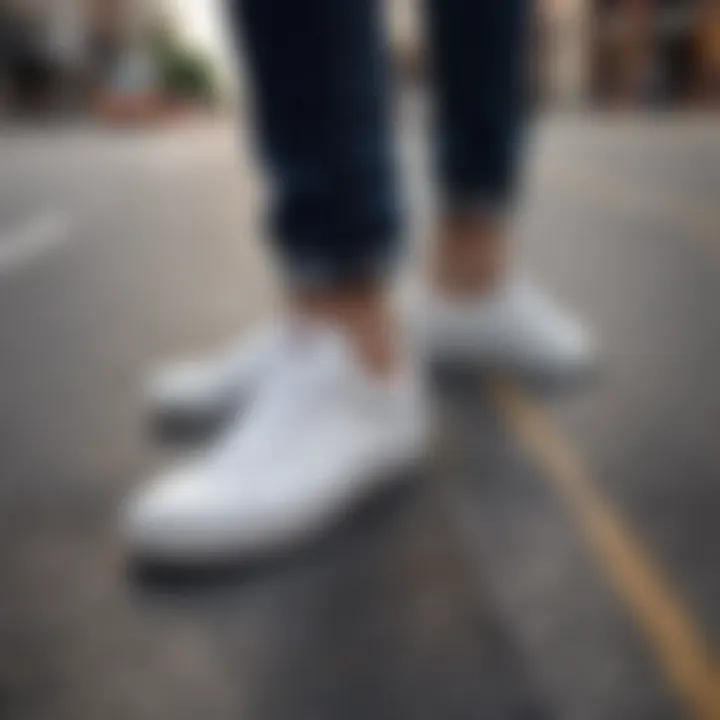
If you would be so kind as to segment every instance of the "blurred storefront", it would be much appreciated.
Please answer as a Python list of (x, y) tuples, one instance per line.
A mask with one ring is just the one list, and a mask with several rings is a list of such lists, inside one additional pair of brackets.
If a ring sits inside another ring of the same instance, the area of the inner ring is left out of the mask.
[(48, 114), (82, 112), (91, 107), (97, 92), (111, 83), (125, 65), (138, 66), (145, 36), (157, 5), (149, 0), (0, 0), (0, 114)]
[(699, 96), (706, 103), (720, 106), (720, 0), (706, 0), (700, 5), (697, 38), (697, 80)]
[(590, 46), (591, 81), (591, 95), (597, 102), (627, 105), (659, 105), (682, 106), (705, 100), (720, 99), (718, 92), (720, 73), (720, 0), (594, 0), (592, 11)]
[[(531, 89), (535, 100), (546, 106), (655, 106), (682, 107), (701, 103), (718, 105), (720, 101), (720, 0), (537, 0), (532, 21), (531, 45), (528, 60)], [(417, 19), (420, 2), (416, 0), (392, 0), (393, 37), (403, 65), (411, 69), (423, 66), (423, 43)]]
[[(528, 63), (532, 96), (542, 106), (658, 106), (681, 107), (705, 102), (720, 103), (720, 0), (538, 0), (534, 5)], [(392, 0), (390, 6), (394, 41), (402, 67), (411, 70), (410, 75), (421, 76), (425, 57), (418, 16), (420, 0)]]
[[(529, 63), (533, 95), (542, 105), (655, 106), (682, 106), (700, 103), (720, 105), (720, 0), (538, 0)], [(196, 0), (0, 0), (0, 114), (11, 112), (86, 111), (102, 88), (143, 97), (145, 102), (158, 76), (148, 49), (148, 31), (162, 8), (192, 7), (188, 18), (203, 17)], [(403, 67), (415, 78), (424, 76), (425, 56), (419, 21), (419, 0), (390, 0), (388, 5), (395, 44)], [(220, 27), (210, 37), (222, 36)], [(213, 0), (202, 0), (209, 7)]]
[(537, 5), (533, 23), (532, 44), (529, 60), (531, 80), (535, 97), (541, 104), (558, 105), (577, 105), (586, 101), (589, 93), (589, 78), (590, 74), (588, 49), (590, 33), (590, 0), (545, 0)]
[(601, 106), (658, 106), (679, 107), (702, 103), (717, 104), (720, 100), (720, 0), (544, 0), (538, 6), (535, 40), (531, 63), (537, 96), (547, 104), (588, 103)]
[(67, 85), (68, 75), (74, 70), (71, 58), (62, 56), (63, 46), (56, 47), (60, 34), (57, 30), (60, 16), (56, 7), (49, 3), (14, 1), (6, 0), (0, 4), (0, 112), (23, 112), (42, 111), (56, 105), (64, 99), (63, 89)]
[(676, 101), (688, 99), (690, 64), (690, 52), (692, 47), (693, 3), (673, 0), (596, 0), (592, 12), (591, 35), (592, 96), (596, 101), (617, 104), (650, 104), (662, 101)]

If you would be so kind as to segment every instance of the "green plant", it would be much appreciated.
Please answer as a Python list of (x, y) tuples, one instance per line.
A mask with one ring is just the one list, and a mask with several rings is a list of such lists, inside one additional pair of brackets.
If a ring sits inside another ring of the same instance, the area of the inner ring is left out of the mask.
[(173, 97), (210, 104), (214, 103), (218, 96), (217, 80), (212, 62), (201, 52), (186, 45), (178, 39), (172, 29), (166, 25), (158, 25), (151, 39), (152, 50), (158, 70), (160, 84), (164, 92)]

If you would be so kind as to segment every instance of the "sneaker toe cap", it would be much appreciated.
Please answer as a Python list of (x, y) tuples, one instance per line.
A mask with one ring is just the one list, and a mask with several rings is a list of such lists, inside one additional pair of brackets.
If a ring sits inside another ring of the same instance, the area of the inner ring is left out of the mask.
[(190, 470), (163, 476), (128, 499), (121, 513), (121, 532), (134, 554), (151, 559), (171, 559), (175, 557), (202, 556), (222, 553), (229, 541), (230, 532), (233, 528), (227, 509), (228, 505), (221, 495)]
[(154, 407), (163, 412), (172, 413), (204, 412), (213, 409), (217, 404), (220, 398), (220, 394), (209, 379), (209, 373), (198, 364), (188, 363), (154, 373), (148, 383), (147, 394)]

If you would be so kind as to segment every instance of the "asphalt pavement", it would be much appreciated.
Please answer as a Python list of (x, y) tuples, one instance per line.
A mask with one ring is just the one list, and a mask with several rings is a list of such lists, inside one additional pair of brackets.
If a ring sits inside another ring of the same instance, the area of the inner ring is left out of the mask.
[[(149, 370), (167, 358), (205, 353), (260, 321), (272, 308), (276, 286), (256, 212), (264, 189), (249, 160), (246, 139), (229, 121), (125, 132), (89, 127), (0, 130), (0, 716), (13, 720), (177, 719), (324, 720), (563, 718), (570, 720), (651, 720), (720, 717), (720, 211), (720, 127), (715, 118), (698, 116), (634, 117), (579, 115), (540, 119), (528, 149), (528, 174), (515, 225), (520, 265), (586, 318), (602, 342), (603, 370), (589, 385), (560, 393), (538, 392), (498, 378), (466, 378), (438, 395), (444, 438), (426, 477), (360, 511), (326, 541), (291, 558), (218, 579), (141, 581), (129, 575), (115, 529), (116, 509), (125, 492), (181, 451), (154, 441), (141, 388)], [(432, 214), (420, 116), (411, 110), (402, 129), (415, 237), (425, 238)]]

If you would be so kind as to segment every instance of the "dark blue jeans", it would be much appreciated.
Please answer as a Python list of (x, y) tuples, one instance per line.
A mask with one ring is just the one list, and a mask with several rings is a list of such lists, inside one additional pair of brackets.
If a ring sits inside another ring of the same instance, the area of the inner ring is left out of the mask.
[[(390, 270), (399, 254), (400, 203), (398, 199), (389, 92), (391, 86), (381, 0), (230, 0), (235, 29), (246, 58), (261, 151), (271, 179), (273, 232), (291, 283), (337, 283), (377, 277)], [(428, 0), (426, 18), (436, 90), (437, 179), (446, 204), (464, 207), (504, 207), (512, 195), (523, 92), (523, 38), (528, 0)]]

